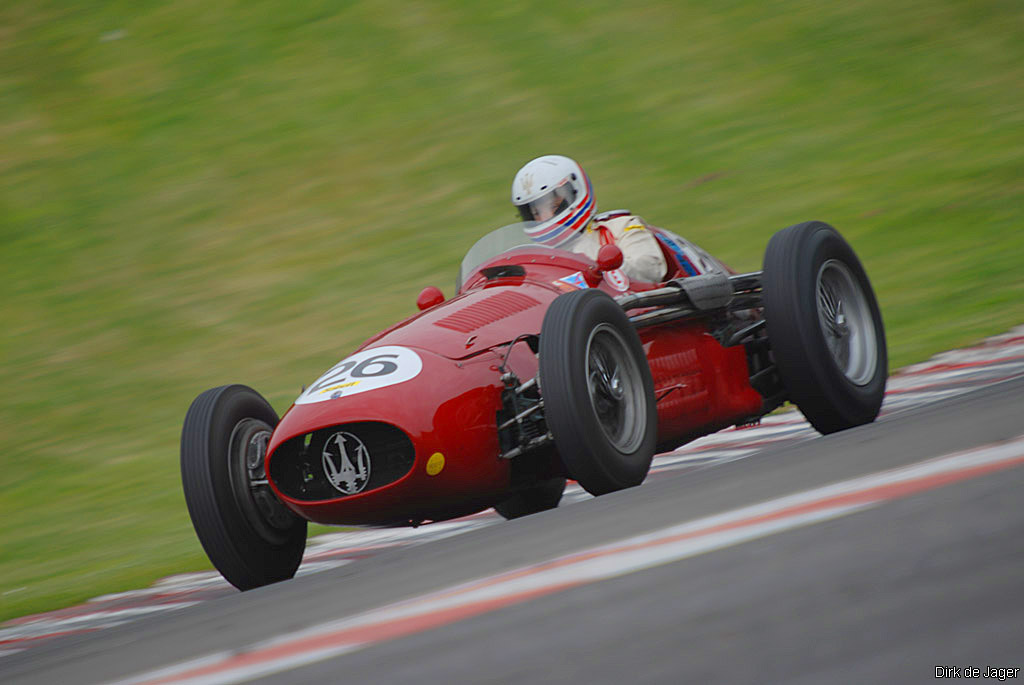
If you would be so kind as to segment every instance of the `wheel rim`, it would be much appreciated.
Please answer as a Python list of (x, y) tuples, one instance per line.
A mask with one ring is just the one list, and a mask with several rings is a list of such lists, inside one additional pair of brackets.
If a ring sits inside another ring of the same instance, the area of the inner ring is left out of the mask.
[(247, 418), (239, 422), (233, 430), (229, 447), (229, 472), (234, 498), (249, 524), (263, 539), (273, 544), (284, 544), (288, 539), (285, 533), (293, 526), (297, 517), (281, 503), (270, 488), (265, 471), (266, 450), (272, 430), (268, 424), (257, 419)]
[(866, 295), (846, 264), (838, 260), (833, 259), (825, 262), (818, 271), (816, 292), (819, 323), (830, 355), (839, 369), (849, 381), (858, 386), (864, 386), (874, 377), (878, 361), (877, 350), (877, 337), (872, 314)]
[(588, 389), (591, 406), (606, 437), (619, 452), (628, 453), (635, 451), (643, 441), (645, 424), (643, 420), (646, 400), (639, 370), (621, 334), (610, 324), (602, 324), (592, 329), (587, 343), (586, 366)]

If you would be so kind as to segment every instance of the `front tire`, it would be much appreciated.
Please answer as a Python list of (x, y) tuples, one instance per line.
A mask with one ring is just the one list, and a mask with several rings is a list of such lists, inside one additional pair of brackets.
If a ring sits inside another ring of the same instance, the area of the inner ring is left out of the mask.
[(774, 359), (789, 398), (820, 433), (826, 434), (871, 422), (877, 417), (883, 400), (887, 378), (887, 355), (883, 323), (877, 301), (867, 276), (854, 251), (833, 227), (823, 222), (813, 221), (792, 226), (776, 233), (769, 242), (764, 258), (762, 284), (767, 331)]
[(211, 389), (199, 395), (190, 406), (184, 422), (181, 441), (181, 465), (184, 494), (193, 525), (205, 552), (218, 571), (233, 585), (243, 591), (293, 577), (302, 559), (306, 541), (307, 522), (284, 507), (267, 485), (264, 464), (267, 442), (278, 421), (276, 413), (266, 400), (254, 390), (242, 385), (230, 385)]
[(611, 297), (595, 288), (562, 294), (551, 304), (544, 317), (539, 345), (539, 375), (547, 425), (555, 440), (556, 448), (567, 471), (586, 490), (595, 496), (641, 484), (647, 474), (654, 454), (657, 432), (657, 418), (651, 373), (638, 335), (621, 308)]

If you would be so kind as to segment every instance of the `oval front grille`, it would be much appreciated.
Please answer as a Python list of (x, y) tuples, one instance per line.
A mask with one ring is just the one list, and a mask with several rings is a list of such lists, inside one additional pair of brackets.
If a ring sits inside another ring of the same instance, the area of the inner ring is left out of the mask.
[(388, 424), (377, 422), (356, 422), (328, 427), (287, 440), (276, 449), (271, 458), (269, 476), (282, 493), (294, 499), (302, 501), (317, 501), (342, 498), (382, 487), (400, 479), (410, 471), (416, 458), (412, 442), (404, 432)]

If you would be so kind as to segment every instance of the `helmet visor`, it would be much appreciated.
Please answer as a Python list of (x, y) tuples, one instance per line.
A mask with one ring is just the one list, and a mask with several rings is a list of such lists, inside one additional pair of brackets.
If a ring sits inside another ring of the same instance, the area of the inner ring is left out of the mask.
[(530, 202), (518, 206), (519, 212), (524, 220), (542, 222), (550, 220), (568, 209), (573, 203), (576, 198), (576, 191), (572, 184), (565, 182)]

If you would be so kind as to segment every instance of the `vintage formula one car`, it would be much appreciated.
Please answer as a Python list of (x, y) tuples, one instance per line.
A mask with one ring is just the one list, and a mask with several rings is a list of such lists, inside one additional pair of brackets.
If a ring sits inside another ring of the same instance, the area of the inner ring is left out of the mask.
[(882, 319), (869, 281), (854, 251), (832, 226), (810, 221), (777, 232), (769, 241), (761, 272), (737, 274), (674, 234), (653, 228), (670, 267), (670, 278), (660, 284), (630, 282), (621, 270), (622, 252), (612, 244), (601, 249), (596, 263), (578, 254), (530, 243), (519, 224), (495, 230), (476, 243), (462, 261), (455, 296), (445, 302), (438, 288), (425, 288), (417, 303), (422, 311), (373, 337), (306, 388), (281, 420), (262, 395), (243, 385), (222, 386), (199, 394), (186, 415), (182, 436), (181, 463), (185, 497), (196, 532), (211, 561), (229, 582), (242, 590), (293, 577), (305, 548), (307, 521), (331, 524), (411, 525), (453, 518), (492, 507), (510, 519), (556, 507), (569, 477), (596, 496), (642, 483), (655, 453), (729, 426), (751, 423), (789, 400), (824, 434), (874, 421), (879, 411), (887, 378), (887, 357)]

